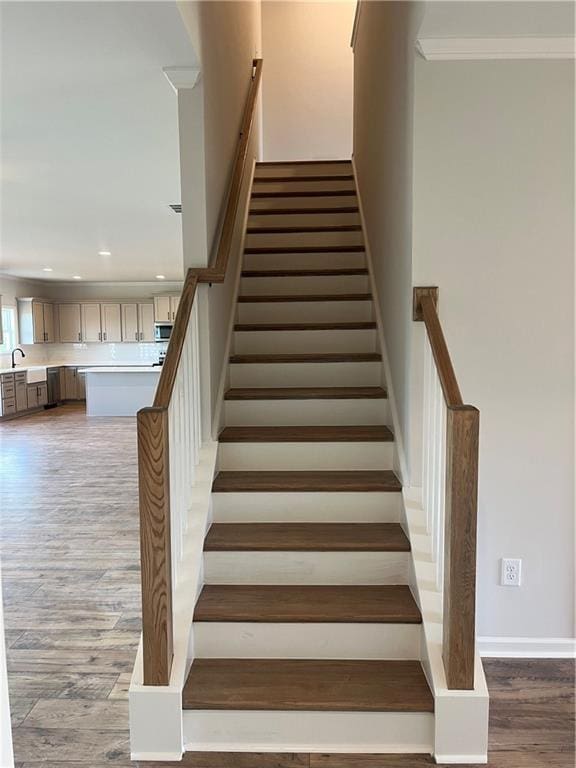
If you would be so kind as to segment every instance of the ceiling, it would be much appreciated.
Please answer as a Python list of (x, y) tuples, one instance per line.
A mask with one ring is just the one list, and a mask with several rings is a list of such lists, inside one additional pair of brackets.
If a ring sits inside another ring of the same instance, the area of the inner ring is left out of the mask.
[[(167, 66), (195, 66), (197, 59), (175, 2), (3, 2), (0, 6), (1, 20), (1, 193), (0, 270), (6, 274), (61, 281), (79, 275), (85, 281), (149, 281), (159, 274), (176, 281), (183, 276), (181, 218), (167, 206), (180, 202), (177, 97), (161, 70)], [(99, 256), (98, 251), (111, 251), (111, 256)]]
[(570, 37), (574, 35), (574, 3), (570, 0), (559, 1), (553, 0), (546, 0), (538, 2), (526, 2), (522, 0), (510, 0), (504, 1), (482, 0), (457, 1), (453, 0), (430, 0), (426, 2), (424, 19), (419, 31), (418, 39), (431, 38), (560, 37), (565, 36)]

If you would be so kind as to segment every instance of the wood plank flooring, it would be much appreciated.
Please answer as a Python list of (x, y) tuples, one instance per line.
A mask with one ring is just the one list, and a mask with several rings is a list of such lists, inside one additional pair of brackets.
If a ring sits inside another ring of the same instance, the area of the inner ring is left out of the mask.
[[(135, 422), (131, 419), (86, 419), (83, 408), (71, 405), (0, 424), (0, 530), (7, 632), (9, 679), (17, 768), (126, 768), (137, 765), (129, 761), (127, 688), (139, 634), (140, 612), (138, 551)], [(574, 662), (561, 660), (485, 660), (491, 696), (490, 768), (574, 768)], [(204, 768), (426, 768), (435, 764), (426, 756), (201, 754), (187, 755), (182, 763), (141, 763), (141, 768), (189, 767)]]

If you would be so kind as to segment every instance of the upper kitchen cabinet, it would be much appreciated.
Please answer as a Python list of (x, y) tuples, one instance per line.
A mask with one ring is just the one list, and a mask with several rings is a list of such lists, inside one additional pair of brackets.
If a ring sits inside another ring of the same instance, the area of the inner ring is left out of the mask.
[(154, 308), (155, 322), (174, 322), (180, 299), (180, 295), (162, 295), (154, 297)]
[(102, 341), (102, 329), (100, 303), (83, 303), (81, 306), (81, 335), (80, 340), (84, 342), (98, 342)]
[(121, 310), (121, 305), (118, 303), (102, 303), (101, 307), (102, 341), (107, 342), (122, 342)]
[(142, 303), (138, 305), (138, 309), (139, 341), (144, 342), (151, 342), (155, 341), (154, 326), (154, 305), (151, 303)]
[(18, 308), (19, 338), (21, 344), (51, 343), (55, 341), (54, 312), (53, 304), (36, 298), (17, 298)]
[(81, 311), (80, 304), (75, 303), (63, 304), (58, 305), (59, 331), (59, 338), (61, 342), (82, 342), (82, 334)]
[(125, 342), (152, 342), (155, 340), (154, 335), (154, 305), (151, 303), (128, 303), (122, 305), (122, 340)]

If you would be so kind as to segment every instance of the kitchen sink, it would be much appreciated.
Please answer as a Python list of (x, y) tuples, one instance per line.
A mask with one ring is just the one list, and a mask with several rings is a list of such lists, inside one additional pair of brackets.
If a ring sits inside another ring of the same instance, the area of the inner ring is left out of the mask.
[(27, 383), (31, 384), (39, 382), (45, 382), (47, 379), (46, 366), (35, 366), (27, 369)]

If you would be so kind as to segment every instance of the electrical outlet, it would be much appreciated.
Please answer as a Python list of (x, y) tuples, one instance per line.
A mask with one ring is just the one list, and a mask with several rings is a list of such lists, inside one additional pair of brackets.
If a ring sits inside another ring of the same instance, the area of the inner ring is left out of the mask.
[(522, 559), (502, 558), (501, 563), (501, 586), (521, 586), (521, 575)]

